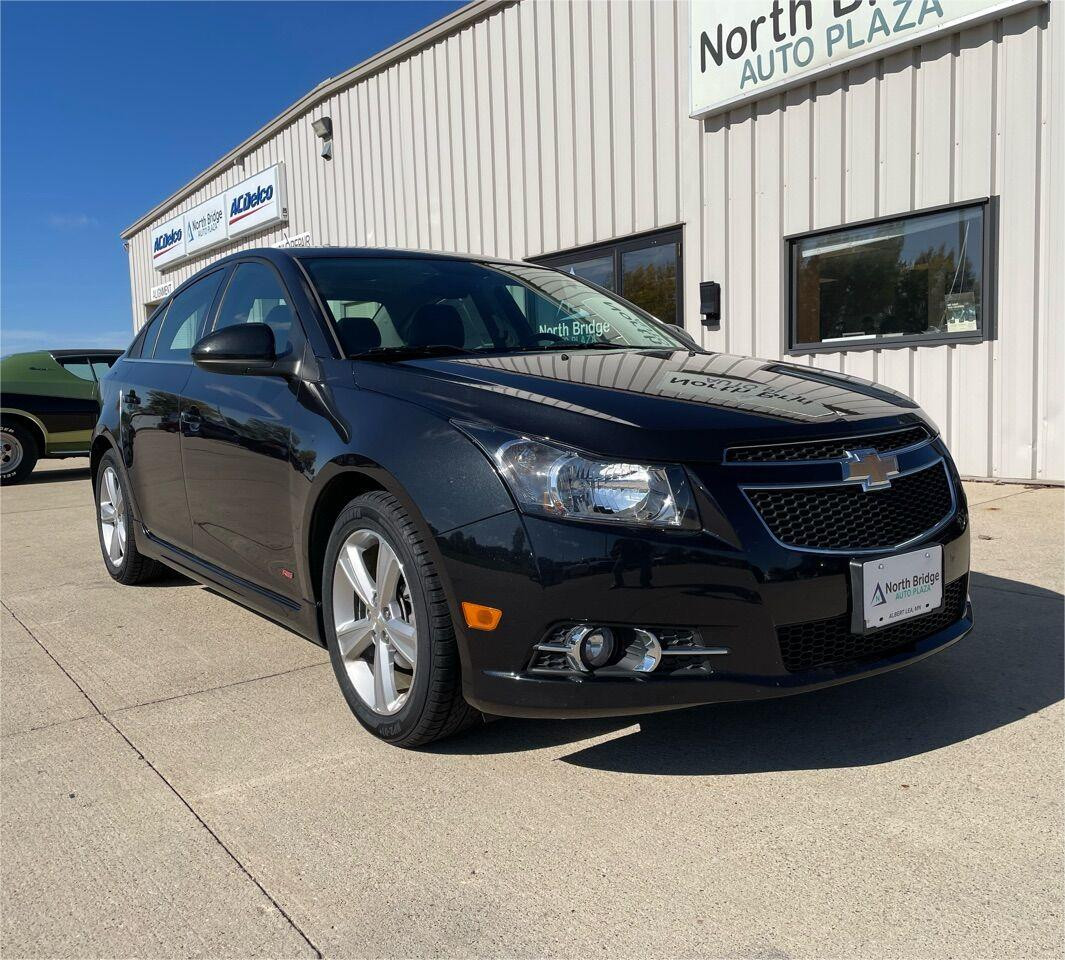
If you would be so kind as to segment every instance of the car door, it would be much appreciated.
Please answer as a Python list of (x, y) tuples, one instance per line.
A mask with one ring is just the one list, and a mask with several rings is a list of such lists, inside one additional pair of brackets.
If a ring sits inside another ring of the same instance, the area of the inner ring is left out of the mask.
[(183, 473), (180, 430), (183, 392), (192, 371), (190, 352), (208, 319), (225, 271), (220, 268), (179, 291), (168, 305), (153, 318), (143, 340), (139, 341), (139, 357), (128, 357), (123, 369), (121, 431), (130, 481), (142, 524), (158, 539), (187, 550), (192, 548), (192, 529)]
[[(194, 551), (198, 556), (249, 582), (298, 601), (292, 501), (292, 433), (298, 385), (280, 377), (215, 373), (196, 367), (185, 390), (188, 404), (182, 438), (185, 478), (193, 525)], [(274, 266), (262, 260), (246, 260), (235, 266), (219, 304), (213, 330), (240, 323), (263, 322), (273, 329), (277, 356), (300, 355), (306, 342), (290, 296)]]
[(92, 430), (98, 414), (98, 396), (91, 366), (87, 357), (56, 352), (53, 356), (66, 375), (61, 382), (57, 382), (54, 391), (54, 397), (48, 405), (52, 408), (46, 421), (49, 428), (49, 453), (88, 451)]

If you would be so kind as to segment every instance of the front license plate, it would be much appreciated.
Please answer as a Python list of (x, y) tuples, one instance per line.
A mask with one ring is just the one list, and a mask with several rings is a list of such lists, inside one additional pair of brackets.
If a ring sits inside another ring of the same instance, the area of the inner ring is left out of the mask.
[(881, 628), (938, 609), (943, 603), (943, 549), (940, 544), (907, 553), (866, 562), (861, 565), (861, 586), (863, 601), (864, 626), (866, 630)]

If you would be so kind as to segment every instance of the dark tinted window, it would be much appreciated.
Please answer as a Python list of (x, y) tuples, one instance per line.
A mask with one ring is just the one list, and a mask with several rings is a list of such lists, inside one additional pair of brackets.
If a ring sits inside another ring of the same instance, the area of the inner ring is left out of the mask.
[(679, 230), (669, 230), (650, 235), (644, 235), (580, 250), (543, 257), (541, 261), (572, 275), (585, 279), (619, 294), (660, 320), (675, 324), (682, 323), (681, 256), (682, 237)]
[(137, 359), (144, 355), (150, 356), (154, 345), (154, 341), (157, 335), (160, 322), (165, 310), (165, 306), (151, 317), (141, 329), (127, 351), (127, 357)]
[(280, 356), (288, 352), (293, 342), (292, 329), (294, 315), (286, 293), (275, 271), (269, 265), (259, 262), (249, 262), (238, 265), (224, 295), (214, 329), (244, 323), (264, 323), (272, 329), (275, 337), (275, 351)]
[(218, 270), (191, 285), (175, 297), (166, 313), (153, 354), (155, 359), (178, 361), (188, 359), (192, 347), (199, 338), (207, 315), (224, 272)]
[(793, 345), (834, 344), (837, 349), (853, 341), (889, 341), (896, 338), (970, 336), (984, 330), (984, 262), (985, 206), (978, 205), (815, 234), (792, 241), (793, 289), (792, 293)]

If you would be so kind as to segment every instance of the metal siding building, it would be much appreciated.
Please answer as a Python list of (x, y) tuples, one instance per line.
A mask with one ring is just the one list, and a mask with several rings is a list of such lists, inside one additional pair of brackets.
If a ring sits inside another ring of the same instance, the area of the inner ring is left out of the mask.
[[(526, 259), (668, 227), (682, 229), (683, 322), (710, 349), (787, 359), (788, 283), (785, 236), (973, 199), (995, 197), (993, 336), (981, 342), (825, 350), (793, 360), (885, 383), (914, 397), (938, 423), (964, 475), (1061, 482), (1065, 478), (1063, 304), (1065, 287), (1062, 115), (1065, 102), (1065, 4), (1030, 7), (700, 121), (689, 118), (687, 4), (672, 2), (484, 2), (470, 4), (400, 45), (316, 88), (292, 108), (126, 230), (135, 328), (147, 318), (152, 287), (165, 280), (179, 283), (219, 257), (309, 231), (315, 244), (427, 248)], [(159, 273), (152, 265), (151, 229), (279, 161), (284, 161), (289, 221)], [(721, 329), (705, 331), (699, 319), (699, 282), (717, 279), (723, 288)], [(324, 115), (333, 120), (334, 159), (323, 161), (311, 123)]]

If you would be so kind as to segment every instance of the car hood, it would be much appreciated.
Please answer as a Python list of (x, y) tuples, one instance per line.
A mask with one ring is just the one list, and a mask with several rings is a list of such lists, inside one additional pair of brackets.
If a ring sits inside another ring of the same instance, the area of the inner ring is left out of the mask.
[(719, 460), (724, 448), (738, 443), (767, 442), (834, 436), (927, 421), (916, 404), (898, 392), (863, 380), (810, 367), (725, 354), (651, 350), (520, 353), (512, 355), (421, 359), (390, 363), (355, 361), (357, 385), (418, 403), (452, 419), (486, 423), (517, 432), (545, 437), (601, 455), (690, 462)]

